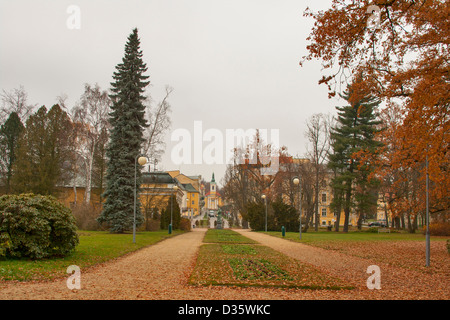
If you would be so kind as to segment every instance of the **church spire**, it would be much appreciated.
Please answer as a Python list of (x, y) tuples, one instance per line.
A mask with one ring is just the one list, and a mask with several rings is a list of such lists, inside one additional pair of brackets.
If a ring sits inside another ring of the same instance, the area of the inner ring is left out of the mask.
[(215, 183), (214, 171), (212, 174), (212, 178), (211, 182), (214, 183)]

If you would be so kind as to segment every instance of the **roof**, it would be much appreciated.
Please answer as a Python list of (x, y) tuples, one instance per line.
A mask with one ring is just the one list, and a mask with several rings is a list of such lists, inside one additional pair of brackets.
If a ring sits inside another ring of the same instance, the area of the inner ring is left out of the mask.
[(180, 175), (180, 171), (178, 170), (172, 170), (168, 171), (165, 171), (173, 177), (176, 177), (174, 176)]
[(191, 184), (196, 190), (197, 192), (199, 189), (199, 181), (198, 179), (194, 179), (181, 173), (178, 172), (180, 171), (168, 171), (167, 173), (173, 178), (180, 184)]
[(159, 183), (176, 184), (176, 180), (175, 179), (171, 177), (171, 175), (165, 172), (144, 172), (146, 173), (142, 173), (142, 183)]
[[(221, 194), (217, 192), (216, 191), (214, 195), (219, 196), (217, 197), (221, 197)], [(211, 195), (211, 192), (208, 192), (208, 194), (207, 192), (205, 196)]]
[(198, 193), (199, 191), (191, 184), (182, 184), (182, 185), (186, 191), (190, 192), (194, 192)]

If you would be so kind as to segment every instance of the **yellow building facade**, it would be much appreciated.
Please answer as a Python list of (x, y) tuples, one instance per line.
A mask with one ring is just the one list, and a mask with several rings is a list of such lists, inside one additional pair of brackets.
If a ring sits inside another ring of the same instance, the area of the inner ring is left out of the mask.
[(178, 170), (171, 171), (166, 171), (172, 178), (176, 180), (181, 189), (182, 193), (182, 197), (180, 202), (181, 214), (187, 217), (193, 217), (200, 214), (200, 202), (201, 198), (200, 191), (200, 182), (201, 176), (187, 176), (183, 174)]
[[(330, 206), (332, 199), (332, 194), (331, 189), (327, 188), (319, 193), (319, 225), (324, 226), (334, 226), (337, 218), (335, 214), (331, 209)], [(355, 215), (351, 213), (349, 219), (349, 225), (355, 226), (357, 222)], [(342, 209), (340, 216), (339, 223), (340, 226), (343, 226), (345, 221), (345, 214)]]
[(139, 197), (141, 204), (142, 212), (147, 214), (151, 213), (151, 210), (156, 209), (160, 211), (164, 210), (169, 202), (171, 196), (176, 197), (178, 204), (180, 204), (183, 196), (183, 192), (179, 186), (177, 180), (171, 177), (171, 175), (165, 172), (151, 172), (147, 173), (143, 173), (142, 176), (141, 192), (139, 193)]

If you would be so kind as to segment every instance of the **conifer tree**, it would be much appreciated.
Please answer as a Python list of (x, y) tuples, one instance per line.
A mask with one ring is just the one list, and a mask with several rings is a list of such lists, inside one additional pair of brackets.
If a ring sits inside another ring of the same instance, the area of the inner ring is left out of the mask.
[(18, 145), (18, 141), (21, 134), (24, 128), (19, 116), (16, 112), (11, 112), (8, 118), (5, 122), (0, 128), (0, 173), (2, 173), (2, 177), (6, 189), (6, 193), (9, 193), (10, 189), (11, 178), (13, 173), (12, 168), (15, 161)]
[(380, 123), (377, 119), (375, 109), (379, 104), (379, 100), (371, 96), (359, 97), (352, 96), (353, 92), (350, 85), (345, 93), (340, 96), (351, 104), (343, 107), (335, 107), (338, 111), (337, 125), (331, 131), (331, 143), (332, 151), (329, 156), (329, 161), (328, 166), (336, 173), (331, 183), (332, 187), (339, 196), (334, 198), (332, 205), (335, 208), (343, 208), (345, 216), (343, 232), (348, 232), (349, 219), (351, 209), (354, 207), (359, 215), (358, 224), (360, 226), (362, 216), (373, 206), (376, 205), (376, 194), (374, 190), (376, 186), (376, 180), (369, 180), (368, 177), (373, 168), (368, 164), (359, 162), (354, 156), (358, 151), (365, 150), (371, 152), (375, 152), (380, 145), (374, 138), (375, 133), (379, 131), (378, 127)]
[(161, 212), (160, 225), (160, 229), (164, 230), (168, 229), (169, 225), (171, 222), (171, 214), (172, 216), (172, 229), (179, 229), (181, 219), (180, 208), (177, 201), (176, 200), (174, 195), (171, 195), (167, 203), (167, 205), (165, 209)]
[(44, 105), (28, 118), (25, 129), (19, 140), (16, 159), (13, 167), (12, 186), (13, 190), (18, 193), (31, 192), (44, 195), (56, 195), (57, 189), (57, 185), (63, 182), (64, 167), (64, 163), (68, 158), (68, 138), (71, 134), (72, 124), (66, 112), (63, 111), (59, 105), (54, 105), (47, 113), (47, 109)]
[[(106, 154), (108, 161), (106, 176), (106, 189), (103, 195), (106, 199), (102, 212), (98, 218), (98, 222), (107, 224), (112, 232), (120, 233), (132, 229), (134, 217), (135, 160), (140, 153), (143, 140), (143, 130), (147, 125), (144, 117), (145, 109), (143, 102), (146, 98), (143, 94), (145, 87), (149, 84), (148, 77), (143, 74), (148, 70), (143, 60), (138, 35), (138, 30), (134, 29), (128, 38), (125, 48), (125, 53), (121, 63), (117, 65), (113, 77), (114, 81), (111, 89), (112, 93), (110, 96), (112, 103), (109, 121), (111, 126), (110, 139), (107, 146)], [(139, 197), (137, 197), (136, 212), (136, 225), (143, 224), (144, 219), (140, 209)], [(137, 173), (137, 187), (139, 191), (141, 177), (140, 167), (138, 164)]]

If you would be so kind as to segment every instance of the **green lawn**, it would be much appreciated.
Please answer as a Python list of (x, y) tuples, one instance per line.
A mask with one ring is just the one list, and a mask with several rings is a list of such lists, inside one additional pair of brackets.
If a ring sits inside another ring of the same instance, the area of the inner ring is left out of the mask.
[[(310, 231), (302, 233), (302, 240), (299, 239), (299, 232), (286, 232), (284, 238), (290, 240), (296, 241), (308, 244), (314, 244), (315, 242), (328, 241), (404, 241), (412, 241), (425, 240), (425, 235), (418, 233), (413, 234), (407, 233), (384, 233), (362, 232), (348, 232), (348, 233), (329, 231)], [(261, 232), (274, 236), (282, 238), (282, 232), (269, 231), (267, 232)], [(431, 241), (445, 241), (444, 237), (431, 237)]]
[(246, 237), (245, 237), (238, 233), (229, 229), (209, 229), (206, 234), (203, 242), (208, 243), (223, 243), (246, 244), (252, 244), (257, 242)]
[(69, 265), (78, 265), (81, 269), (116, 258), (139, 249), (153, 244), (166, 238), (182, 233), (182, 231), (174, 230), (170, 236), (166, 230), (162, 231), (148, 232), (136, 232), (136, 243), (132, 243), (133, 234), (114, 234), (104, 231), (78, 231), (80, 242), (75, 251), (70, 255), (63, 258), (57, 258), (37, 260), (21, 259), (4, 259), (0, 260), (0, 281), (11, 280), (23, 281), (52, 279), (58, 277), (67, 276), (66, 270)]
[[(302, 233), (302, 240), (299, 240), (299, 232), (286, 232), (285, 239), (306, 244), (312, 246), (341, 253), (352, 256), (371, 260), (374, 264), (379, 263), (386, 263), (398, 267), (428, 273), (447, 275), (450, 271), (449, 255), (446, 242), (450, 237), (432, 236), (430, 245), (431, 267), (425, 267), (425, 235), (418, 233), (414, 234), (406, 233), (382, 233), (360, 232), (355, 231), (346, 233), (340, 233), (325, 231)], [(282, 232), (266, 232), (272, 236), (282, 238)]]

